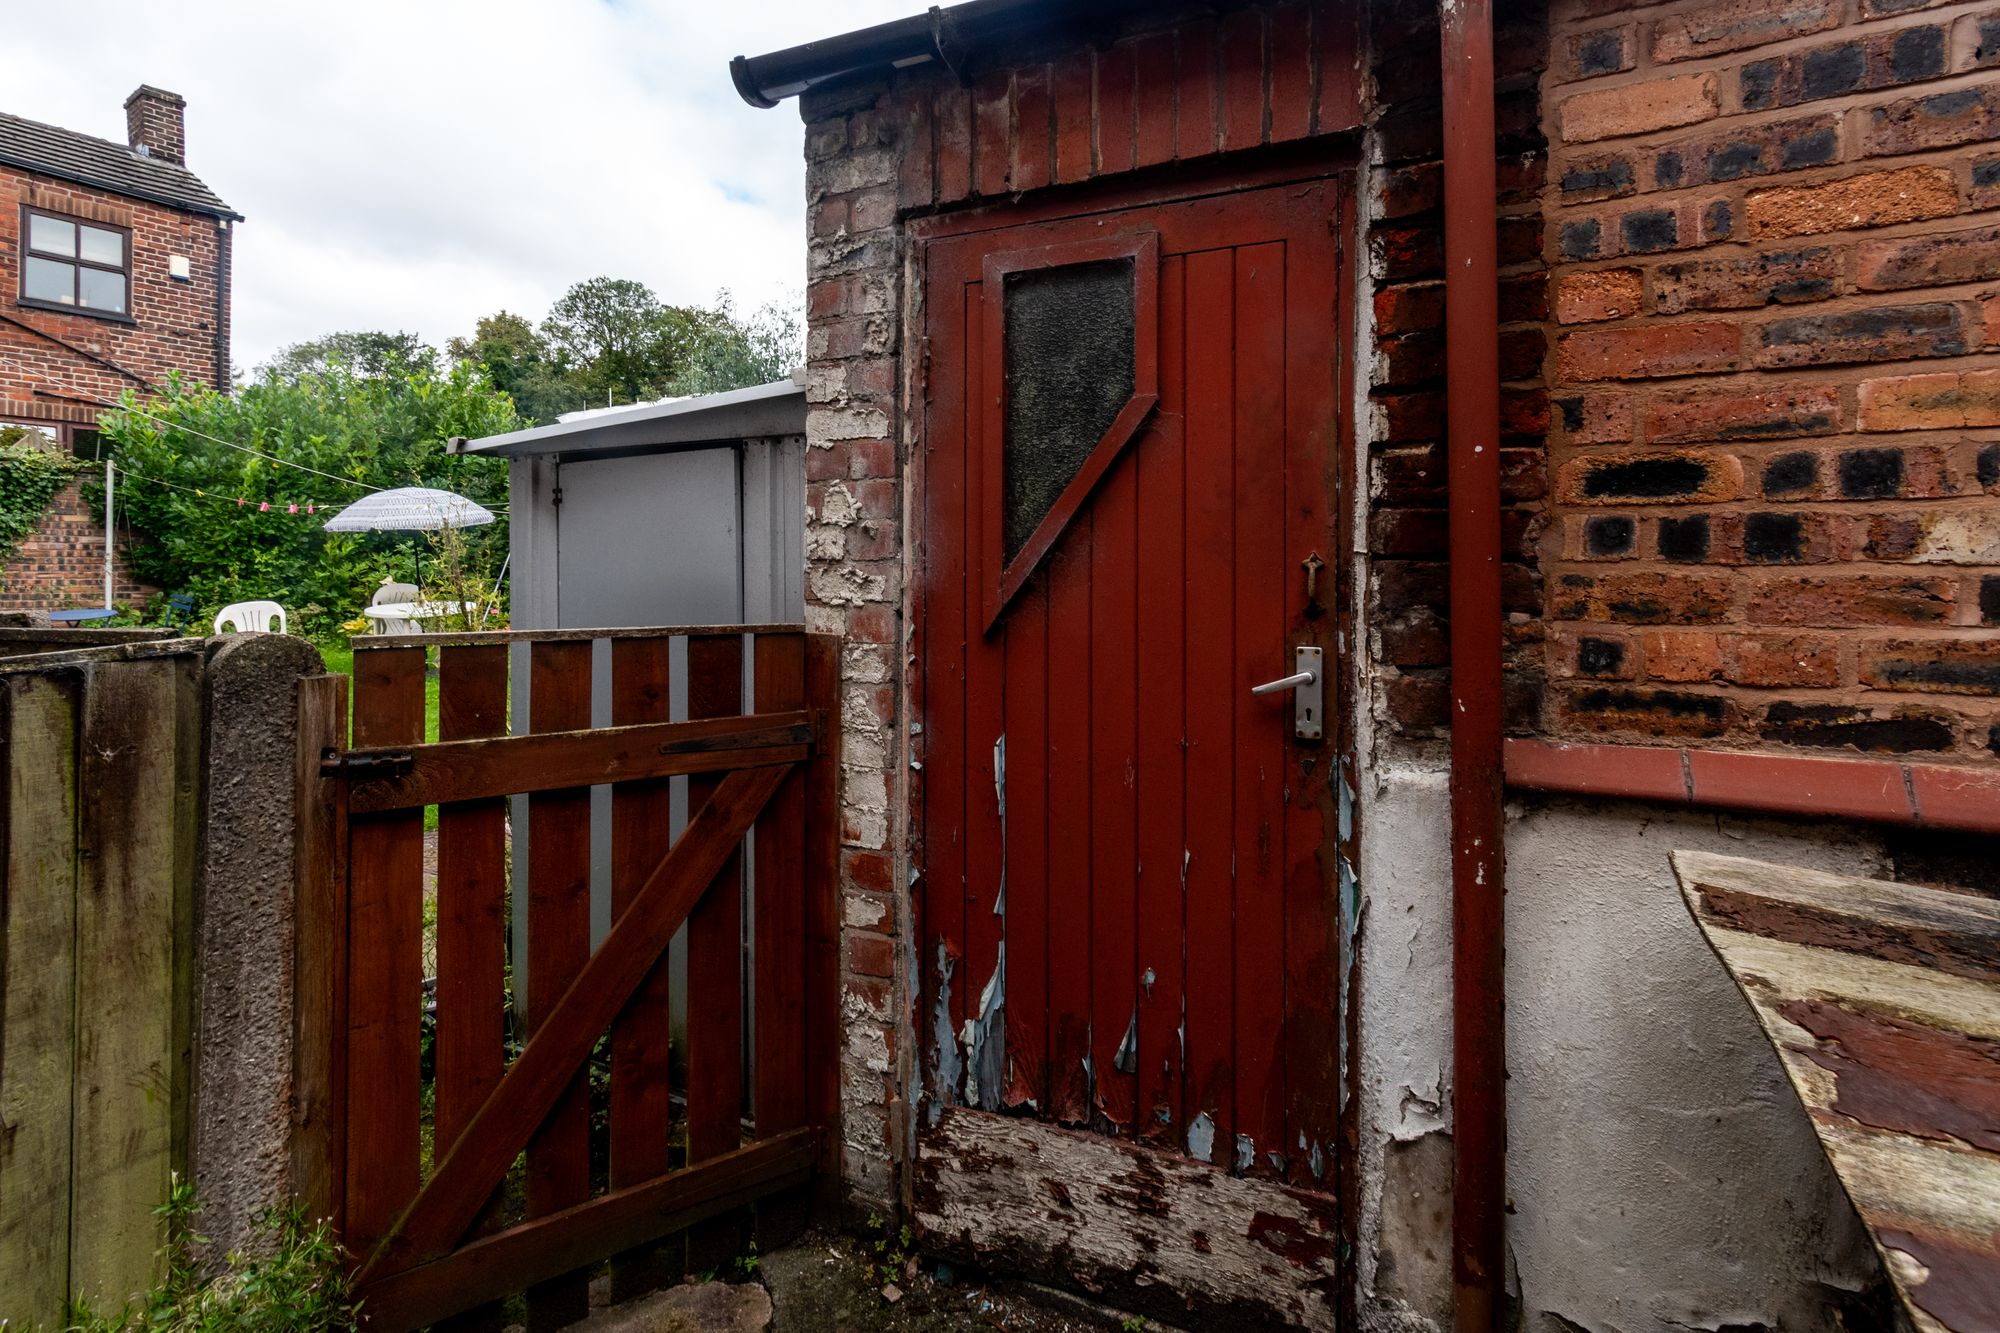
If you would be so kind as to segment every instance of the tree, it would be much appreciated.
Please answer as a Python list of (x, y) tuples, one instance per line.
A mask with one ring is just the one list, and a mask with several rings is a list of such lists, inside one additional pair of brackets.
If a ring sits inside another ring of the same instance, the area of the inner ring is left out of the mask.
[(342, 331), (282, 348), (262, 369), (265, 375), (295, 382), (305, 376), (325, 374), (337, 366), (359, 376), (401, 378), (420, 371), (437, 371), (437, 352), (414, 334), (404, 332)]
[[(290, 378), (273, 371), (229, 397), (174, 379), (164, 398), (105, 416), (100, 425), (121, 471), (119, 509), (141, 535), (128, 549), (132, 572), (147, 583), (191, 594), (204, 617), (232, 601), (268, 598), (284, 602), (303, 634), (323, 637), (361, 608), (385, 574), (407, 577), (428, 545), (421, 532), (342, 534), (325, 532), (324, 518), (375, 488), (417, 485), (439, 486), (504, 512), (508, 473), (503, 460), (447, 453), (451, 436), (475, 438), (516, 429), (521, 423), (510, 401), (472, 364), (369, 375), (337, 362)], [(496, 567), (509, 542), (505, 518), (465, 534), (475, 562)]]
[(659, 397), (673, 368), (665, 364), (675, 359), (678, 323), (648, 287), (634, 280), (599, 277), (576, 284), (556, 302), (540, 328), (559, 364), (593, 407), (609, 399), (630, 403)]
[(447, 342), (446, 352), (454, 364), (480, 366), (494, 387), (511, 397), (520, 416), (538, 425), (554, 421), (559, 415), (586, 405), (580, 390), (556, 368), (548, 343), (527, 318), (504, 310), (478, 321), (472, 338), (454, 337)]

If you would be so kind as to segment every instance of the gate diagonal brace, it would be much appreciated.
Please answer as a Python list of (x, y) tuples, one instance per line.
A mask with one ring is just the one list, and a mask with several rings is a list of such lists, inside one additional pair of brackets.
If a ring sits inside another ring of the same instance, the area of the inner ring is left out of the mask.
[(730, 772), (694, 816), (514, 1062), (468, 1122), (434, 1173), (354, 1276), (356, 1286), (436, 1257), (458, 1243), (569, 1083), (598, 1037), (619, 1013), (794, 766), (787, 764)]

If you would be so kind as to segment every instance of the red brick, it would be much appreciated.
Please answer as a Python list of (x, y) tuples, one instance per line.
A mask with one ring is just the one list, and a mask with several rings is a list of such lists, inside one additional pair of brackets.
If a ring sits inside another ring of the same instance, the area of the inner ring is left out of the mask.
[(1723, 675), (1733, 683), (1754, 688), (1795, 687), (1825, 687), (1839, 684), (1839, 652), (1836, 645), (1823, 638), (1758, 634), (1728, 635), (1723, 642)]
[(1437, 330), (1443, 327), (1444, 289), (1442, 282), (1414, 285), (1387, 286), (1378, 289), (1374, 296), (1376, 331), (1378, 337), (1393, 337), (1414, 332)]
[(1741, 461), (1732, 455), (1711, 450), (1679, 449), (1642, 451), (1623, 450), (1594, 453), (1565, 462), (1557, 474), (1556, 493), (1565, 504), (1596, 505), (1627, 503), (1650, 504), (1685, 504), (1708, 503), (1735, 498), (1742, 490), (1743, 472)]
[(1624, 269), (1573, 271), (1562, 274), (1556, 279), (1555, 310), (1559, 323), (1572, 324), (1625, 318), (1638, 313), (1641, 305), (1643, 284), (1638, 269)]
[(847, 964), (850, 971), (861, 976), (879, 978), (890, 978), (894, 971), (894, 941), (884, 936), (850, 930), (844, 933), (847, 946)]
[(1700, 310), (1739, 309), (1824, 300), (1833, 295), (1838, 271), (1834, 251), (1826, 246), (1795, 250), (1771, 251), (1741, 259), (1697, 260), (1661, 264), (1651, 271), (1654, 310), (1661, 314), (1677, 314)]
[(1561, 138), (1568, 143), (1586, 142), (1695, 124), (1714, 115), (1718, 108), (1715, 75), (1706, 73), (1648, 81), (1575, 94), (1562, 102), (1558, 110)]
[(1841, 23), (1842, 9), (1839, 0), (1725, 0), (1660, 19), (1653, 27), (1652, 53), (1654, 61), (1664, 63), (1743, 50), (1830, 29)]
[(1562, 720), (1571, 726), (1595, 734), (1623, 734), (1653, 740), (1667, 736), (1711, 739), (1728, 733), (1737, 713), (1733, 702), (1719, 695), (1616, 685), (1570, 687), (1558, 695)]
[(1944, 75), (1951, 64), (1950, 37), (1943, 23), (1899, 28), (1838, 40), (1747, 64), (1739, 72), (1740, 103), (1745, 111), (1759, 111), (1923, 81)]
[(1565, 380), (1596, 380), (1652, 378), (1718, 372), (1736, 367), (1738, 352), (1738, 328), (1733, 324), (1716, 322), (1634, 326), (1629, 328), (1581, 331), (1563, 335), (1558, 344), (1558, 374)]
[(1635, 63), (1635, 29), (1630, 25), (1621, 27), (1605, 27), (1569, 34), (1557, 43), (1557, 51), (1551, 62), (1553, 75), (1560, 80), (1578, 80), (1631, 70)]
[(1748, 223), (1755, 236), (1771, 239), (1880, 226), (1951, 215), (1959, 210), (1958, 186), (1949, 170), (1940, 167), (1911, 167), (1851, 177), (1814, 186), (1772, 188), (1751, 193), (1746, 200)]
[(2000, 695), (2000, 643), (1989, 636), (1981, 639), (1906, 640), (1872, 645), (1863, 650), (1860, 659), (1860, 680), (1870, 687), (1900, 691), (1991, 696)]
[(1857, 283), (1862, 290), (1895, 290), (1975, 282), (2000, 277), (2000, 227), (1984, 227), (1976, 229), (1874, 242), (1860, 246), (1857, 251)]
[(1725, 122), (1728, 128), (1696, 138), (1675, 141), (1658, 150), (1652, 157), (1654, 186), (1661, 189), (1685, 188), (1831, 164), (1840, 160), (1839, 119), (1832, 114), (1750, 125)]
[(1752, 622), (1834, 628), (1856, 625), (1920, 625), (1947, 622), (1956, 604), (1953, 582), (1943, 578), (1861, 575), (1855, 576), (1779, 578), (1764, 583), (1752, 593), (1746, 612)]
[(2000, 91), (1989, 88), (1970, 88), (1905, 99), (1869, 110), (1861, 140), (1861, 154), (1872, 157), (1904, 154), (2000, 137)]
[(1567, 572), (1552, 582), (1550, 615), (1557, 619), (1648, 625), (1717, 623), (1727, 618), (1732, 608), (1731, 581), (1727, 575), (1639, 572), (1584, 575)]
[(1724, 673), (1721, 637), (1713, 631), (1677, 631), (1648, 632), (1641, 639), (1645, 676), (1649, 679), (1677, 683), (1703, 682), (1720, 679)]
[(1630, 441), (1633, 436), (1633, 408), (1631, 395), (1622, 390), (1584, 393), (1564, 393), (1554, 399), (1555, 420), (1568, 443), (1583, 445)]
[[(1984, 330), (1975, 310), (1957, 303), (1934, 302), (1914, 305), (1874, 307), (1831, 314), (1790, 316), (1761, 324), (1750, 330), (1748, 340), (1755, 365), (1767, 368), (1839, 364), (1959, 355), (1976, 346)], [(1981, 332), (1968, 336), (1968, 328), (1977, 328)]]
[(1943, 373), (1888, 377), (1863, 381), (1859, 391), (1861, 429), (1873, 432), (2000, 426), (2000, 370), (1959, 373)]
[(1749, 393), (1731, 392), (1697, 392), (1655, 397), (1649, 405), (1647, 437), (1654, 444), (1696, 441), (1743, 441), (1832, 434), (1845, 428), (1845, 416), (1837, 386), (1814, 386)]
[(1377, 176), (1377, 217), (1387, 220), (1400, 219), (1431, 211), (1440, 206), (1442, 171), (1440, 162), (1430, 161), (1382, 171)]

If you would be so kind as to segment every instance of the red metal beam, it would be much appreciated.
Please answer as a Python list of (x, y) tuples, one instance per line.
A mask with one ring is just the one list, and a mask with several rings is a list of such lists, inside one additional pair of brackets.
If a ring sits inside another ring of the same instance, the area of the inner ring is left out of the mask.
[(1450, 630), (1452, 677), (1451, 776), (1453, 915), (1453, 1130), (1455, 1145), (1453, 1236), (1456, 1328), (1462, 1333), (1499, 1327), (1504, 1245), (1505, 1142), (1501, 660), (1498, 301), (1492, 17), (1489, 0), (1440, 0), (1443, 99)]

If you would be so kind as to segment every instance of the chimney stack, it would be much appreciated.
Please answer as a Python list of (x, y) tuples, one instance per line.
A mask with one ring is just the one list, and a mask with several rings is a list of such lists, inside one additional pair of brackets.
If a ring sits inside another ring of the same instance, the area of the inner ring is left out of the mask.
[(184, 99), (177, 94), (147, 85), (142, 85), (125, 100), (129, 145), (137, 152), (178, 165), (185, 165)]

